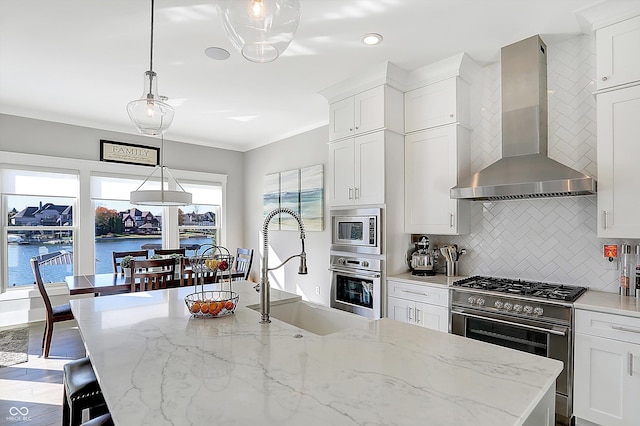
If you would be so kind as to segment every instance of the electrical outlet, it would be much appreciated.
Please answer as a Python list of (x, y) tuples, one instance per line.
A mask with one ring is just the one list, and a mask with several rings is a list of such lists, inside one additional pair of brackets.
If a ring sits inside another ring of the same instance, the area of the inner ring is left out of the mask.
[(315, 291), (316, 295), (319, 295), (320, 293), (320, 287), (318, 286), (316, 286)]

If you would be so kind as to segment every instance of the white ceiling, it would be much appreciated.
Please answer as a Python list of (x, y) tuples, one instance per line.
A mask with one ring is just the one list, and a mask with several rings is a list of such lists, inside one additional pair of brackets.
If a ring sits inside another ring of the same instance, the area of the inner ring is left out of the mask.
[[(498, 61), (500, 47), (540, 33), (549, 45), (550, 38), (579, 33), (586, 29), (584, 8), (610, 14), (628, 6), (637, 7), (640, 0), (393, 0), (300, 0), (302, 16), (296, 37), (283, 56), (269, 64), (256, 64), (243, 59), (226, 38), (213, 0), (156, 0), (154, 69), (158, 74), (159, 94), (168, 96), (175, 109), (175, 120), (164, 136), (172, 140), (244, 151), (326, 124), (328, 120), (328, 105), (319, 91), (386, 61), (410, 71), (462, 52), (481, 63)], [(142, 95), (142, 78), (149, 65), (150, 0), (0, 0), (0, 113), (9, 114), (135, 134), (126, 112), (126, 104)], [(231, 51), (231, 59), (217, 62), (205, 56), (204, 50), (212, 45)], [(379, 32), (385, 39), (380, 46), (364, 46), (359, 39), (367, 32)]]

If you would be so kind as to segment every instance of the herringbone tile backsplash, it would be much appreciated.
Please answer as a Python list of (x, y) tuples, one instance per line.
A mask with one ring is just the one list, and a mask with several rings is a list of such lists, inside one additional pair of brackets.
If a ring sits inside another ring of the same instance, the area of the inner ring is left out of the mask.
[[(469, 251), (459, 259), (461, 275), (489, 275), (587, 286), (592, 289), (618, 292), (618, 270), (611, 270), (609, 263), (602, 255), (602, 247), (604, 243), (620, 244), (625, 241), (636, 245), (639, 241), (605, 240), (597, 238), (597, 196), (485, 202), (472, 202), (472, 234), (457, 237), (431, 236), (433, 244), (455, 244)], [(596, 159), (596, 103), (593, 95), (595, 71), (595, 43), (593, 38), (583, 34), (548, 46), (549, 157), (590, 175), (597, 176)], [(476, 172), (501, 158), (501, 118), (500, 63), (483, 67), (481, 79), (474, 83), (473, 104), (478, 106), (473, 111), (473, 130), (471, 142), (472, 173)]]

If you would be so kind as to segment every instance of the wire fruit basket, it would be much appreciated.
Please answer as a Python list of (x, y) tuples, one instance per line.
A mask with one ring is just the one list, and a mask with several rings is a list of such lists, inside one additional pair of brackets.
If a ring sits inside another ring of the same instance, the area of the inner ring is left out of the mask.
[[(185, 296), (185, 301), (190, 313), (194, 316), (201, 317), (216, 318), (234, 313), (240, 296), (229, 288), (229, 291), (204, 291), (205, 275), (210, 274), (216, 275), (219, 271), (225, 271), (231, 268), (234, 258), (225, 247), (212, 245), (206, 249), (200, 255), (190, 256), (189, 261), (192, 269), (196, 276), (195, 286), (196, 292)], [(200, 291), (198, 291), (198, 278), (200, 278)]]

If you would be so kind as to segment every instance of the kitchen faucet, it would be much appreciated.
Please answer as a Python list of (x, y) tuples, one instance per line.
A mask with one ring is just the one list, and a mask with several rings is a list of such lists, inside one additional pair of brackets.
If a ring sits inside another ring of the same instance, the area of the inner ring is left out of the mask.
[[(303, 222), (299, 215), (292, 210), (284, 207), (280, 207), (267, 214), (263, 226), (263, 260), (261, 278), (258, 291), (261, 293), (260, 298), (261, 318), (260, 323), (270, 323), (270, 287), (268, 279), (268, 272), (280, 268), (290, 260), (296, 257), (300, 257), (300, 265), (298, 270), (298, 274), (305, 275), (307, 274), (306, 256), (304, 244), (305, 234)], [(300, 237), (302, 249), (300, 254), (292, 255), (279, 265), (273, 268), (268, 268), (268, 254), (269, 250), (268, 243), (268, 229), (269, 223), (273, 217), (281, 213), (287, 213), (295, 218), (298, 224), (300, 232)]]

